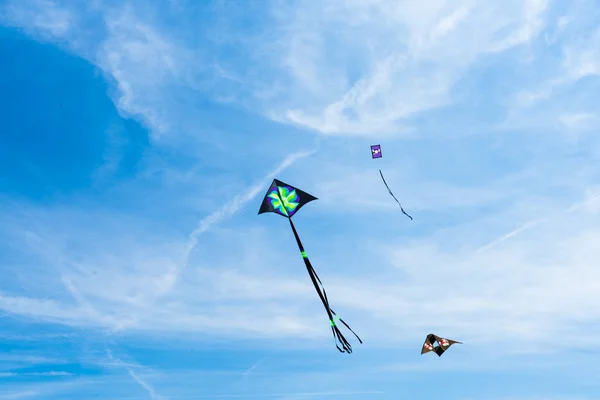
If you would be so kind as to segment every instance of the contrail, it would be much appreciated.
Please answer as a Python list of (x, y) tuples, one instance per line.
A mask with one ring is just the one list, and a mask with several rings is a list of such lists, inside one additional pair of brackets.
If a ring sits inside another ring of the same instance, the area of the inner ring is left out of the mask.
[(545, 217), (534, 220), (528, 222), (521, 227), (514, 230), (491, 242), (475, 250), (473, 254), (478, 254), (487, 250), (491, 248), (520, 233), (521, 232), (536, 226), (546, 221), (549, 217)]
[(266, 357), (264, 357), (261, 359), (252, 366), (249, 369), (242, 373), (243, 376), (245, 377), (266, 359)]
[(164, 400), (162, 399), (164, 398), (157, 394), (153, 388), (136, 374), (132, 369), (128, 368), (127, 367), (127, 371), (134, 381), (136, 381), (140, 386), (146, 390), (152, 400)]
[[(510, 238), (524, 231), (539, 225), (549, 220), (552, 217), (543, 217), (530, 221), (526, 223), (522, 226), (485, 245), (479, 248), (472, 253), (474, 254), (478, 254), (492, 248)], [(583, 201), (579, 202), (573, 204), (564, 211), (564, 214), (569, 214), (587, 205), (591, 202), (595, 200), (600, 198), (600, 193), (598, 193)]]
[(170, 288), (164, 292), (167, 293), (172, 289), (180, 274), (188, 265), (190, 255), (192, 251), (198, 243), (198, 237), (203, 233), (209, 230), (212, 226), (226, 218), (234, 215), (247, 203), (252, 200), (265, 189), (271, 180), (298, 160), (314, 154), (318, 151), (319, 144), (317, 141), (317, 146), (313, 149), (308, 151), (298, 152), (288, 155), (275, 169), (268, 174), (259, 182), (252, 186), (243, 193), (239, 195), (216, 211), (203, 219), (198, 223), (197, 228), (192, 231), (188, 237), (188, 242), (182, 256), (182, 261), (179, 266), (175, 268), (169, 273), (171, 283)]
[(132, 379), (146, 391), (152, 400), (164, 400), (164, 398), (158, 394), (156, 392), (153, 387), (151, 387), (148, 383), (138, 376), (132, 368), (117, 357), (113, 356), (112, 352), (108, 349), (106, 349), (107, 354), (109, 358), (115, 362), (119, 366), (120, 366), (126, 370)]
[[(293, 153), (287, 156), (278, 166), (259, 182), (252, 186), (243, 193), (239, 195), (216, 211), (211, 214), (200, 221), (195, 229), (188, 235), (188, 242), (184, 250), (182, 257), (182, 262), (166, 274), (171, 282), (169, 286), (162, 294), (163, 296), (172, 290), (182, 270), (186, 268), (192, 251), (198, 243), (198, 237), (203, 233), (207, 231), (220, 221), (235, 214), (247, 203), (255, 198), (270, 182), (274, 178), (283, 171), (300, 159), (305, 158), (314, 154), (319, 150), (319, 140), (317, 140), (316, 147), (311, 150)], [(66, 291), (70, 293), (80, 305), (97, 315), (100, 315), (83, 297), (70, 281), (63, 279), (63, 288), (40, 300), (43, 301), (49, 300)], [(18, 309), (6, 310), (7, 307), (2, 307), (6, 311), (0, 315), (0, 319), (7, 317), (18, 312)], [(124, 327), (113, 327), (112, 331), (118, 331)], [(0, 301), (2, 297), (0, 293)]]
[(246, 392), (246, 380), (249, 374), (259, 365), (268, 357), (263, 357), (257, 362), (248, 369), (242, 373), (242, 383), (244, 388), (244, 392)]
[(264, 190), (266, 185), (280, 173), (286, 169), (298, 160), (309, 156), (317, 152), (317, 148), (309, 151), (294, 153), (285, 158), (283, 162), (275, 169), (259, 182), (250, 188), (244, 193), (235, 197), (233, 200), (226, 204), (218, 210), (200, 221), (197, 228), (189, 235), (190, 241), (188, 245), (189, 251), (197, 244), (197, 237), (211, 228), (216, 223), (237, 213), (241, 207), (253, 199)]

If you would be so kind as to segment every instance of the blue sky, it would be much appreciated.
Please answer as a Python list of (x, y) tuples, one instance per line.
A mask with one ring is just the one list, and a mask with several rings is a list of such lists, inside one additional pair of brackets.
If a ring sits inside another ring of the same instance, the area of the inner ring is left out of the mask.
[[(384, 0), (208, 2), (173, 0), (65, 1), (35, 0), (0, 0), (0, 332), (0, 399), (312, 399), (544, 399), (579, 400), (600, 399), (598, 354), (593, 335), (600, 329), (600, 246), (600, 138), (598, 134), (600, 87), (600, 4), (593, 0), (407, 1)], [(365, 341), (349, 355), (336, 352), (325, 314), (307, 275), (286, 221), (274, 215), (256, 215), (262, 197), (274, 176), (319, 197), (296, 216), (295, 223), (334, 308)], [(418, 354), (429, 332), (464, 342), (440, 357)], [(414, 222), (403, 216), (379, 179), (379, 168)], [(372, 161), (368, 146), (381, 143), (385, 158)]]

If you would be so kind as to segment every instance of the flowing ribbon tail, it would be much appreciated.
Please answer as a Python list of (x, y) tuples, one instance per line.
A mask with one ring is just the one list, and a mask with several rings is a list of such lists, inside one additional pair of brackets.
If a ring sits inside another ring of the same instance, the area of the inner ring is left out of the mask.
[(352, 332), (357, 339), (361, 344), (363, 343), (359, 336), (357, 335), (345, 321), (338, 317), (336, 313), (332, 310), (331, 309), (332, 314), (351, 332)]
[(325, 290), (322, 283), (306, 254), (291, 218), (289, 218), (289, 221), (298, 246), (302, 256), (307, 270), (313, 284), (321, 300), (329, 318), (333, 335), (334, 337), (336, 348), (341, 352), (352, 353), (352, 346), (343, 335), (336, 324), (335, 319), (339, 320), (345, 326), (356, 336), (361, 344), (363, 343), (360, 339), (344, 321), (339, 318), (335, 312), (331, 310)]
[(307, 258), (310, 269), (309, 274), (311, 274), (319, 284), (323, 294), (323, 298), (325, 299), (328, 308), (332, 315), (344, 325), (351, 332), (352, 332), (361, 344), (363, 343), (359, 336), (352, 330), (348, 324), (337, 315), (334, 310), (329, 307), (329, 303), (325, 288), (309, 260)]
[(395, 200), (399, 205), (403, 214), (410, 218), (412, 221), (413, 219), (413, 217), (406, 213), (401, 204), (392, 192), (384, 178), (382, 173), (381, 170), (379, 170), (381, 177), (389, 193)]
[[(326, 303), (326, 307), (334, 318), (339, 321), (351, 332), (352, 332), (361, 344), (363, 343), (359, 336), (354, 332), (348, 324), (337, 315), (334, 310), (330, 308), (328, 299), (325, 288), (309, 260), (307, 258), (308, 262), (309, 267), (310, 265), (309, 273), (314, 284), (315, 280), (320, 286), (320, 290), (322, 290), (322, 299), (324, 299)], [(338, 334), (341, 336), (341, 341), (343, 340), (349, 347), (351, 353), (351, 347), (350, 345), (336, 327), (335, 322), (330, 315), (330, 320), (332, 323), (332, 330), (335, 326), (334, 337)]]

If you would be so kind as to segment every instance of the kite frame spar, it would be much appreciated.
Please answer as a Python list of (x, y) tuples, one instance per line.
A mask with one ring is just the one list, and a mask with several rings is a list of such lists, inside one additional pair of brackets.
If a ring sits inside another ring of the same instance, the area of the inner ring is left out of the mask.
[[(329, 318), (336, 347), (340, 352), (352, 353), (352, 347), (337, 326), (335, 320), (341, 322), (358, 340), (362, 345), (362, 341), (346, 322), (344, 322), (330, 306), (325, 289), (321, 281), (313, 267), (306, 253), (292, 220), (292, 216), (305, 204), (318, 198), (281, 181), (274, 179), (265, 196), (258, 214), (269, 212), (273, 212), (288, 219), (306, 268), (314, 287), (318, 294)], [(285, 188), (289, 194), (284, 198), (281, 188)], [(295, 196), (291, 202), (286, 198), (290, 196)], [(270, 199), (277, 201), (278, 205), (274, 205)], [(303, 197), (309, 199), (304, 202), (301, 201)], [(290, 206), (291, 210), (286, 209)], [(296, 202), (293, 200), (301, 200)]]

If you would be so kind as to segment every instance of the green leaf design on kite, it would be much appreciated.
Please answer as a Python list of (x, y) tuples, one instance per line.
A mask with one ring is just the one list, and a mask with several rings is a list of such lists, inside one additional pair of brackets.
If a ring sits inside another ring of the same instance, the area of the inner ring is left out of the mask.
[(285, 216), (290, 216), (294, 214), (299, 205), (299, 197), (295, 189), (283, 186), (275, 186), (267, 196), (270, 202), (274, 209), (275, 209)]
[(283, 203), (284, 208), (288, 211), (289, 215), (290, 214), (294, 213), (299, 204), (299, 197), (297, 194), (295, 189), (290, 190), (290, 188), (278, 186), (279, 194)]
[(286, 216), (288, 216), (287, 210), (285, 208), (276, 190), (275, 190), (270, 193), (269, 193), (267, 197), (271, 200), (269, 200), (273, 208), (282, 214)]

